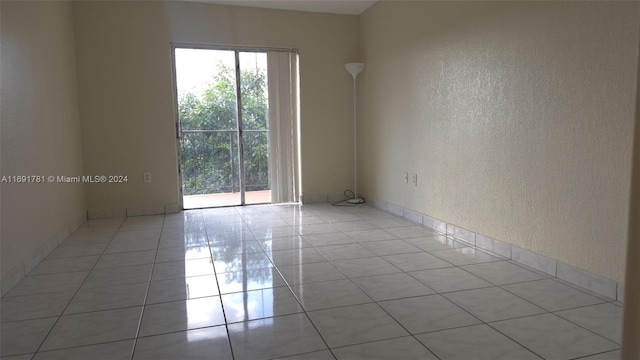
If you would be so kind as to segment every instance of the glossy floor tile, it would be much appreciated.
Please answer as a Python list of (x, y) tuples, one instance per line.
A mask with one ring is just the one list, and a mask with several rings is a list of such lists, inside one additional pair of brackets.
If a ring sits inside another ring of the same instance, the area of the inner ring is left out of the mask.
[(441, 293), (489, 287), (493, 285), (457, 267), (450, 267), (448, 268), (444, 268), (411, 272), (409, 274), (421, 282), (438, 292)]
[(257, 269), (244, 271), (224, 273), (216, 275), (218, 286), (221, 294), (240, 292), (277, 287), (283, 286), (287, 285), (278, 271), (273, 268), (266, 268), (264, 269)]
[(409, 253), (422, 252), (421, 249), (403, 240), (388, 240), (386, 241), (378, 241), (366, 242), (364, 245), (370, 250), (378, 256), (402, 254)]
[(377, 256), (366, 247), (359, 244), (343, 244), (341, 245), (335, 245), (321, 246), (317, 248), (327, 259), (331, 261), (351, 259), (370, 257)]
[(293, 235), (295, 236), (290, 236), (274, 238), (266, 238), (257, 240), (259, 243), (268, 254), (274, 251), (295, 249), (311, 247), (312, 245), (305, 240), (302, 236), (298, 235)]
[(452, 249), (457, 248), (468, 247), (468, 244), (463, 243), (447, 237), (443, 235), (438, 235), (434, 236), (404, 239), (406, 242), (411, 244), (414, 246), (419, 248), (424, 251), (431, 251)]
[(130, 339), (135, 339), (139, 321), (142, 311), (142, 307), (129, 308), (94, 312), (79, 314), (61, 316), (42, 345), (41, 350), (50, 350), (76, 346), (97, 344), (106, 342)]
[(616, 343), (621, 344), (622, 336), (623, 308), (610, 303), (594, 305), (556, 312), (555, 314), (561, 317), (587, 329)]
[(307, 235), (303, 236), (306, 241), (312, 245), (317, 247), (322, 246), (349, 244), (356, 243), (356, 240), (350, 237), (344, 233), (336, 232), (334, 233), (323, 233)]
[(396, 273), (394, 274), (382, 275), (354, 278), (353, 282), (374, 300), (379, 301), (426, 295), (430, 295), (435, 293), (432, 289), (426, 286), (409, 275), (404, 273)]
[(105, 249), (104, 253), (116, 253), (134, 251), (140, 251), (157, 249), (159, 241), (159, 232), (157, 235), (155, 234), (149, 238), (136, 236), (133, 235), (118, 239), (114, 238), (110, 243), (108, 247)]
[(84, 288), (110, 286), (131, 284), (146, 283), (150, 280), (154, 264), (147, 264), (145, 265), (141, 265), (121, 267), (116, 267), (101, 269), (94, 269), (91, 271), (82, 285)]
[(458, 327), (473, 325), (481, 323), (481, 321), (442, 296), (438, 295), (432, 295), (430, 296), (416, 297), (386, 301), (379, 303), (386, 311), (409, 331), (413, 334), (417, 334), (426, 332)]
[(417, 253), (403, 254), (384, 256), (384, 259), (403, 271), (407, 272), (448, 267), (454, 266), (452, 264), (426, 252)]
[(429, 229), (410, 223), (410, 226), (403, 226), (388, 228), (387, 231), (393, 235), (399, 238), (412, 238), (437, 235), (435, 232)]
[(6, 296), (33, 295), (60, 292), (73, 292), (79, 289), (88, 274), (87, 270), (78, 272), (61, 273), (42, 275), (29, 275), (23, 278)]
[(281, 250), (267, 252), (267, 254), (270, 258), (272, 263), (277, 266), (296, 265), (301, 264), (321, 262), (326, 262), (327, 258), (320, 253), (317, 249), (310, 247), (308, 248), (300, 248)]
[(326, 345), (314, 327), (305, 314), (295, 314), (250, 321), (228, 325), (229, 334), (234, 351), (235, 360), (263, 360), (326, 349)]
[(153, 270), (152, 279), (153, 281), (187, 277), (207, 275), (214, 275), (213, 263), (211, 259), (196, 259), (192, 260), (185, 260), (179, 261), (155, 263)]
[(306, 311), (338, 307), (352, 305), (368, 303), (372, 302), (371, 298), (361, 290), (350, 280), (339, 280), (302, 284), (292, 286), (292, 290)]
[(73, 292), (59, 292), (53, 293), (33, 295), (9, 297), (2, 299), (1, 304), (1, 322), (24, 320), (60, 316), (67, 306), (75, 293)]
[(446, 360), (468, 359), (487, 360), (540, 360), (538, 356), (528, 350), (487, 325), (483, 324), (428, 333), (416, 336), (416, 338), (435, 353), (439, 359)]
[(489, 322), (532, 315), (544, 313), (545, 310), (514, 295), (504, 290), (496, 287), (485, 288), (448, 293), (442, 295), (475, 316), (485, 322)]
[(214, 296), (187, 300), (157, 304), (145, 306), (139, 332), (139, 336), (149, 336), (185, 330), (189, 330), (225, 324), (225, 319), (220, 298), (219, 296)]
[(294, 227), (288, 226), (281, 226), (279, 227), (271, 227), (257, 228), (253, 227), (252, 230), (255, 238), (260, 241), (276, 239), (281, 238), (288, 238), (290, 239), (299, 236), (298, 231)]
[(106, 360), (130, 360), (132, 355), (135, 342), (134, 340), (126, 340), (122, 341), (112, 342), (102, 344), (76, 347), (58, 350), (46, 351), (40, 352), (35, 356), (34, 360), (56, 360), (79, 359)]
[(534, 316), (514, 319), (491, 323), (490, 325), (505, 335), (521, 344), (545, 359), (573, 359), (578, 357), (590, 355), (617, 349), (618, 345), (583, 328), (552, 314), (544, 314)]
[(206, 245), (190, 245), (183, 247), (172, 247), (162, 248), (158, 249), (155, 260), (155, 262), (169, 262), (187, 260), (201, 259), (205, 258), (206, 259), (211, 258), (211, 253), (210, 248)]
[(384, 259), (379, 257), (373, 257), (369, 258), (365, 258), (344, 260), (334, 261), (333, 264), (343, 273), (350, 278), (354, 278), (367, 276), (389, 274), (402, 272), (401, 270)]
[(117, 267), (133, 266), (153, 264), (155, 262), (156, 254), (156, 250), (146, 250), (142, 251), (137, 251), (113, 254), (106, 254), (102, 255), (93, 269), (101, 269)]
[(71, 261), (65, 258), (44, 260), (30, 272), (30, 275), (39, 275), (61, 273), (80, 271), (88, 271), (92, 269), (98, 260), (100, 256), (96, 255), (91, 256), (82, 256), (76, 257)]
[(159, 248), (186, 247), (196, 245), (208, 245), (209, 243), (205, 229), (195, 232), (189, 232), (188, 230), (172, 228), (170, 229), (164, 229), (160, 237)]
[(177, 332), (141, 338), (137, 340), (133, 359), (138, 360), (177, 359), (209, 359), (213, 358), (223, 360), (229, 360), (233, 359), (225, 326), (217, 326), (201, 329)]
[(137, 284), (111, 285), (100, 287), (90, 287), (86, 288), (82, 287), (76, 294), (69, 304), (64, 312), (64, 315), (97, 311), (138, 306), (142, 306), (147, 293), (148, 283), (135, 283)]
[(90, 244), (77, 244), (66, 246), (62, 245), (55, 249), (48, 257), (48, 259), (70, 258), (82, 256), (86, 256), (99, 255), (103, 253), (108, 243), (92, 243)]
[(225, 310), (226, 322), (231, 323), (266, 318), (303, 312), (303, 308), (288, 287), (271, 288), (226, 294), (222, 296), (222, 302)]
[(613, 350), (615, 351), (611, 351), (598, 354), (580, 358), (580, 360), (620, 360), (622, 355), (620, 350)]
[(467, 248), (459, 248), (444, 250), (433, 251), (432, 254), (454, 265), (458, 266), (489, 262), (502, 260), (503, 259), (488, 254), (480, 250), (477, 250), (473, 248), (465, 247)]
[[(389, 217), (375, 218), (371, 218), (366, 221), (370, 223), (381, 229), (391, 230), (393, 228), (414, 226), (415, 224), (411, 222), (401, 218), (393, 216), (387, 216)], [(392, 231), (387, 231), (390, 233)]]
[(368, 242), (377, 241), (390, 240), (397, 239), (397, 237), (384, 230), (380, 229), (373, 230), (369, 230), (349, 231), (345, 233), (348, 237), (356, 241), (361, 242)]
[(601, 303), (606, 302), (603, 299), (596, 297), (552, 279), (533, 281), (502, 286), (502, 288), (539, 306), (549, 311), (556, 311)]
[(290, 285), (310, 283), (324, 281), (345, 279), (345, 275), (338, 270), (334, 265), (328, 262), (321, 262), (317, 263), (313, 263), (297, 265), (284, 266), (278, 267), (284, 278)]
[(332, 223), (333, 227), (343, 232), (350, 231), (354, 231), (373, 230), (377, 228), (376, 226), (365, 221), (361, 220), (354, 221), (349, 221), (339, 222), (337, 221)]
[(505, 285), (515, 283), (537, 280), (541, 280), (547, 278), (547, 276), (537, 272), (531, 271), (522, 267), (506, 261), (500, 261), (462, 266), (461, 268), (468, 272), (473, 274), (495, 285)]
[(31, 360), (34, 355), (35, 354), (23, 354), (25, 355), (21, 355), (9, 356), (3, 357), (3, 359), (8, 360)]
[(333, 350), (338, 360), (345, 360), (366, 359), (377, 360), (392, 359), (415, 360), (437, 360), (438, 358), (431, 353), (426, 347), (421, 344), (413, 337), (408, 336), (399, 338), (372, 342), (356, 345), (338, 348)]
[(327, 350), (322, 350), (324, 351), (319, 351), (302, 354), (278, 358), (274, 360), (336, 360), (331, 351)]
[(335, 207), (327, 204), (236, 207), (185, 211), (171, 215), (89, 220), (32, 270), (0, 302), (2, 335), (0, 358), (11, 360), (63, 360), (249, 359), (327, 360), (424, 359), (457, 360), (480, 359), (570, 359), (607, 360), (619, 358), (622, 306), (440, 234), (369, 206)]
[(36, 352), (58, 319), (54, 317), (52, 318), (47, 318), (8, 322), (3, 322), (1, 325), (2, 340), (0, 343), (0, 352), (2, 356), (17, 355)]
[(162, 280), (150, 282), (149, 289), (147, 295), (146, 303), (151, 304), (181, 300), (193, 299), (203, 297), (214, 296), (219, 294), (216, 276), (212, 275), (200, 276)]
[(309, 316), (326, 342), (331, 347), (336, 347), (392, 338), (408, 335), (407, 331), (382, 309), (376, 304), (365, 304), (308, 312)]

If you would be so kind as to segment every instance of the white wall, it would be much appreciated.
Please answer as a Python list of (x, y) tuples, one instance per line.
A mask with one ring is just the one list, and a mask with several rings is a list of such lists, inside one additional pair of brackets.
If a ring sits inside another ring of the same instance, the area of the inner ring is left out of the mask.
[[(163, 213), (165, 206), (178, 203), (178, 190), (173, 98), (171, 83), (171, 66), (167, 16), (164, 2), (79, 1), (73, 3), (78, 69), (78, 81), (85, 173), (89, 175), (127, 175), (129, 182), (121, 184), (88, 184), (87, 189), (87, 205), (91, 215), (104, 216), (124, 216), (127, 208), (130, 215), (143, 212)], [(152, 182), (148, 184), (143, 182), (143, 172), (152, 172)]]
[[(129, 175), (130, 183), (113, 186), (99, 184), (87, 186), (87, 206), (90, 211), (108, 209), (103, 214), (120, 214), (129, 209), (162, 212), (164, 206), (178, 203), (177, 154), (175, 145), (174, 110), (170, 53), (171, 42), (187, 42), (220, 45), (266, 46), (296, 48), (300, 50), (302, 173), (302, 187), (304, 196), (339, 194), (352, 183), (351, 120), (351, 79), (344, 69), (344, 63), (352, 61), (357, 53), (357, 16), (303, 13), (183, 2), (109, 1), (74, 2), (74, 5), (85, 172), (89, 174), (116, 174)], [(146, 171), (152, 172), (152, 184), (143, 183), (141, 174)]]
[[(71, 3), (61, 2), (2, 2), (0, 24), (0, 115), (1, 161), (0, 176), (20, 175), (61, 175), (72, 176), (83, 175), (82, 154), (75, 66), (74, 40)], [(86, 218), (83, 184), (45, 183), (36, 184), (1, 183), (1, 263), (3, 293), (34, 266)]]
[[(412, 209), (444, 221), (618, 281), (623, 281), (628, 207), (638, 33), (637, 2), (378, 2), (360, 18), (361, 54), (366, 67), (359, 80), (360, 125), (360, 188), (366, 194)], [(404, 172), (418, 173), (418, 187), (404, 183)]]
[[(627, 254), (627, 264), (625, 277), (626, 283), (624, 304), (625, 302), (622, 348), (622, 360), (634, 360), (640, 358), (640, 342), (637, 341), (640, 336), (640, 221), (637, 220), (640, 218), (640, 93), (636, 92), (636, 104), (634, 134), (634, 140), (629, 212), (629, 224)], [(640, 62), (639, 64), (636, 84), (640, 84)]]

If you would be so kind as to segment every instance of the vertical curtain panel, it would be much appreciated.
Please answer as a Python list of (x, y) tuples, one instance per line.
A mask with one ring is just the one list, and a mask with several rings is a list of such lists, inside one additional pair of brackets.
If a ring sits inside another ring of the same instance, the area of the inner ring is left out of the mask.
[(269, 103), (269, 177), (271, 185), (272, 203), (294, 202), (299, 201), (300, 189), (298, 149), (299, 145), (298, 130), (299, 119), (298, 98), (298, 55), (292, 52), (270, 51), (267, 55), (267, 67)]

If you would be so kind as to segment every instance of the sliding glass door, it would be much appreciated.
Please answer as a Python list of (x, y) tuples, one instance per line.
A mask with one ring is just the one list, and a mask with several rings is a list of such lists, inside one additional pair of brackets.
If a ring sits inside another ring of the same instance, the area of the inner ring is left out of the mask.
[(267, 56), (265, 52), (242, 52), (235, 50), (226, 50), (174, 48), (176, 91), (178, 99), (178, 130), (183, 202), (184, 209), (264, 203), (271, 202), (269, 175), (269, 114), (267, 78)]
[(279, 202), (297, 202), (300, 196), (298, 66), (298, 57), (296, 49), (261, 49), (213, 48), (185, 46), (173, 46), (175, 91), (177, 102), (177, 130), (181, 189), (184, 209)]

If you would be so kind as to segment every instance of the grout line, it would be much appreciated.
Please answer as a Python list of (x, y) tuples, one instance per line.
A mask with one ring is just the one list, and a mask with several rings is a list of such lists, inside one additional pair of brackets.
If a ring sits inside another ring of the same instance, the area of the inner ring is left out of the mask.
[[(309, 315), (301, 300), (293, 290), (292, 287), (293, 285), (288, 282), (278, 267), (273, 261), (272, 257), (268, 257), (270, 262), (274, 265), (273, 269), (277, 270), (276, 271), (283, 280), (286, 286), (289, 290), (292, 295), (296, 300), (298, 304), (302, 310), (302, 312), (309, 322), (314, 328), (316, 332), (325, 345), (327, 349), (335, 359), (336, 357), (335, 355), (329, 346), (327, 342), (320, 332), (316, 325), (312, 320)], [(302, 248), (294, 250), (300, 250), (297, 252), (300, 252)], [(303, 240), (304, 240), (304, 236), (300, 235)], [(266, 253), (266, 248), (262, 247), (265, 251)], [(321, 253), (320, 255), (324, 257)], [(295, 226), (292, 227), (295, 229)]]
[[(87, 273), (87, 274), (82, 282), (60, 314), (52, 326), (47, 333), (38, 347), (34, 353), (34, 357), (40, 350), (47, 339), (51, 334), (53, 330), (56, 326), (73, 300), (75, 298), (95, 267), (96, 263)], [(112, 235), (111, 239), (103, 250), (100, 256), (102, 256), (111, 242), (112, 242), (118, 231), (122, 227), (124, 223), (124, 218), (118, 227), (118, 230)]]
[[(223, 295), (220, 286), (218, 279), (218, 273), (216, 269), (214, 256), (213, 251), (211, 248), (212, 244), (209, 238), (209, 231), (205, 224), (205, 234), (207, 238), (208, 247), (210, 254), (211, 264), (213, 268), (216, 281), (216, 286), (218, 291), (220, 304), (223, 316), (225, 322), (224, 324), (227, 335), (228, 344), (232, 359), (235, 359), (235, 353), (233, 350), (233, 345), (231, 339), (231, 334), (229, 330), (229, 323), (227, 319), (226, 310), (222, 298)], [(237, 207), (234, 207), (235, 213), (239, 215), (243, 222), (239, 222), (241, 227), (240, 231), (241, 237), (241, 242), (245, 244), (244, 239), (244, 227), (248, 227), (244, 218), (240, 212)], [(244, 273), (248, 270), (243, 269)], [(258, 243), (259, 247), (261, 245)], [(202, 211), (200, 214), (202, 215)], [(254, 234), (250, 232), (252, 235)], [(203, 218), (204, 221), (204, 215)]]
[(491, 326), (491, 323), (486, 323), (486, 326), (488, 326), (495, 331), (502, 335), (506, 338), (510, 340), (524, 348), (540, 358), (541, 359), (546, 359), (540, 354), (539, 354), (523, 344), (516, 339), (512, 337), (507, 334), (502, 332), (498, 329), (493, 326)]
[(572, 360), (576, 360), (585, 359), (591, 357), (591, 356), (600, 355), (612, 353), (617, 351), (621, 351), (621, 349), (617, 349), (613, 350), (610, 350), (594, 354), (584, 355), (586, 356), (581, 356), (574, 358), (570, 359)]
[(161, 237), (164, 230), (164, 225), (166, 217), (166, 214), (163, 214), (162, 223), (158, 236), (157, 245), (155, 251), (154, 261), (151, 265), (151, 269), (148, 280), (144, 298), (142, 304), (142, 311), (139, 318), (137, 327), (133, 346), (131, 352), (131, 359), (133, 359), (137, 345), (137, 340), (139, 335), (147, 304), (146, 305), (147, 301), (155, 267), (156, 262), (158, 255), (158, 251)]
[[(129, 338), (127, 339), (116, 340), (110, 341), (106, 341), (95, 343), (84, 345), (77, 345), (58, 348), (54, 349), (39, 351), (33, 353), (34, 359), (36, 355), (41, 354), (64, 350), (74, 349), (93, 346), (101, 345), (110, 344), (127, 341), (135, 341), (135, 338)], [(18, 355), (10, 355), (13, 356), (18, 356), (21, 354), (16, 354)]]
[[(554, 312), (550, 312), (561, 319), (566, 321), (587, 331), (597, 336), (617, 345), (619, 346), (623, 345), (621, 343), (617, 342), (597, 333), (594, 331), (585, 327), (584, 326), (559, 315)], [(574, 310), (572, 309), (567, 309), (570, 310)], [(564, 311), (566, 310), (562, 310), (560, 311)]]
[[(405, 337), (410, 336), (428, 351), (438, 359), (441, 359), (435, 353), (424, 344), (417, 339), (414, 334), (410, 331), (387, 311), (384, 307), (379, 304), (380, 302), (389, 301), (394, 301), (392, 300), (383, 300), (377, 301), (370, 295), (351, 278), (348, 278), (354, 286), (371, 299), (374, 304), (375, 304), (403, 329), (409, 334), (401, 337)], [(427, 296), (432, 296), (430, 295), (417, 295), (419, 296), (407, 297), (406, 298), (420, 297)], [(382, 340), (375, 340), (366, 343), (371, 343), (376, 342)], [(379, 276), (388, 275), (394, 275), (392, 274), (383, 274)], [(427, 288), (432, 290), (431, 288), (425, 285)], [(349, 346), (358, 345), (356, 344), (348, 345)], [(402, 272), (403, 274), (407, 274), (406, 272)], [(382, 339), (385, 340), (391, 340), (389, 339)]]
[[(379, 302), (399, 300), (404, 299), (417, 297), (439, 295), (445, 299), (473, 317), (478, 318), (457, 304), (442, 295), (451, 292), (444, 292), (442, 293), (436, 292), (436, 294), (405, 297), (399, 299), (395, 299), (376, 301), (352, 279), (373, 276), (378, 276), (376, 275), (368, 275), (357, 277), (350, 277), (346, 275), (343, 271), (336, 267), (339, 272), (346, 276), (346, 279), (341, 279), (339, 281), (348, 280), (358, 289), (363, 293), (375, 304), (380, 308), (406, 331), (407, 331), (408, 335), (399, 336), (390, 339), (386, 339), (371, 341), (355, 344), (347, 345), (336, 347), (337, 348), (367, 343), (372, 343), (378, 341), (388, 340), (411, 336), (423, 346), (430, 351), (432, 351), (422, 343), (414, 337), (419, 334), (412, 334), (401, 324), (382, 307)], [(308, 312), (310, 312), (303, 307), (300, 300), (294, 291), (293, 293), (292, 286), (301, 286), (324, 282), (337, 281), (339, 280), (326, 280), (318, 282), (295, 284), (290, 284), (284, 277), (280, 271), (280, 267), (291, 266), (303, 266), (307, 264), (315, 264), (313, 263), (307, 263), (287, 265), (277, 266), (273, 261), (273, 257), (268, 257), (269, 262), (274, 266), (265, 269), (275, 269), (279, 276), (283, 279), (285, 284), (284, 286), (288, 288), (291, 293), (301, 306), (303, 312), (314, 327), (321, 338), (324, 342), (328, 350), (335, 356), (332, 350), (328, 345), (320, 332), (309, 316)], [(214, 272), (213, 276), (216, 277), (216, 285), (218, 289), (218, 295), (223, 313), (225, 321), (225, 326), (227, 330), (228, 339), (231, 350), (232, 356), (236, 356), (234, 355), (228, 328), (229, 324), (235, 324), (244, 322), (249, 321), (259, 320), (267, 318), (272, 318), (293, 315), (295, 314), (286, 314), (274, 316), (267, 317), (263, 317), (258, 319), (254, 319), (230, 323), (227, 320), (225, 312), (224, 305), (222, 302), (222, 295), (241, 293), (245, 293), (253, 290), (246, 290), (234, 292), (232, 293), (222, 294), (220, 290), (220, 286), (217, 278), (218, 274), (213, 263), (214, 259), (211, 247), (212, 246), (210, 241), (208, 238), (206, 227), (205, 228), (205, 236), (207, 236), (207, 241), (210, 254), (210, 258)], [(147, 288), (144, 299), (143, 303), (141, 316), (138, 322), (138, 327), (136, 333), (136, 337), (134, 340), (134, 345), (132, 351), (132, 357), (135, 350), (137, 339), (139, 335), (140, 328), (144, 314), (144, 310), (147, 305), (147, 300), (151, 283), (151, 278), (153, 274), (153, 270), (156, 263), (167, 263), (165, 262), (157, 262), (158, 252), (160, 250), (159, 246), (161, 236), (164, 230), (164, 222), (167, 216), (163, 216), (163, 226), (161, 230), (161, 234), (158, 242), (158, 246), (156, 249), (156, 255), (154, 261), (152, 265), (152, 269), (149, 280), (147, 282)], [(120, 228), (123, 226), (124, 222), (120, 224), (119, 229), (113, 235), (97, 261), (96, 262), (83, 281), (80, 285), (80, 287), (75, 291), (74, 295), (69, 302), (50, 330), (45, 339), (47, 338), (59, 320), (61, 318), (75, 296), (79, 291), (86, 281), (90, 273), (94, 270), (96, 265), (104, 253), (115, 236), (120, 232)], [(523, 316), (517, 317), (501, 320), (493, 321), (493, 322), (502, 321), (507, 321), (515, 319), (537, 316), (545, 314), (551, 314), (555, 315), (559, 318), (568, 321), (573, 324), (572, 322), (559, 316), (552, 312), (543, 309), (545, 312), (541, 314)], [(499, 285), (495, 285), (491, 287), (497, 287), (527, 302), (536, 306), (535, 304), (515, 294), (513, 294), (507, 290), (502, 288), (501, 286), (535, 281), (539, 281), (542, 279), (538, 279), (534, 280), (530, 280), (521, 282)], [(257, 229), (252, 229), (247, 226), (248, 231), (254, 239), (262, 249), (264, 253), (269, 253), (263, 242), (257, 239), (254, 232)], [(315, 249), (317, 252), (321, 248), (325, 246), (333, 246), (333, 244), (329, 245), (329, 244), (320, 245), (316, 246), (310, 243), (309, 244), (313, 246), (303, 248), (295, 249), (284, 249), (287, 250), (293, 250), (299, 252), (306, 248), (309, 249)], [(354, 304), (339, 306), (329, 307), (331, 308), (312, 310), (315, 311), (329, 310), (333, 309), (354, 306), (369, 304), (368, 302), (364, 304)], [(462, 266), (472, 265), (476, 265), (480, 263), (473, 263), (475, 264), (457, 265), (453, 265), (450, 267), (455, 267), (461, 269), (466, 272), (470, 274), (479, 278), (484, 279), (466, 270)], [(363, 247), (368, 248), (365, 244), (368, 242), (359, 242), (358, 240), (351, 238), (355, 241), (353, 243), (343, 244), (335, 244), (338, 245), (349, 245), (358, 244)], [(406, 274), (410, 276), (414, 279), (416, 279), (411, 275), (411, 271), (403, 271), (402, 269), (398, 269), (400, 272), (392, 274)], [(387, 261), (382, 257), (387, 255), (382, 256), (362, 257), (353, 258), (356, 259), (369, 259), (375, 257), (377, 257), (385, 261)], [(334, 262), (339, 261), (343, 261), (352, 260), (354, 259), (339, 259), (331, 261), (327, 259), (330, 264), (335, 267)], [(535, 354), (532, 350), (512, 339), (505, 334), (503, 335)], [(456, 329), (454, 328), (450, 328), (446, 329), (425, 332), (428, 333)], [(402, 238), (400, 239), (378, 240), (381, 241), (388, 241), (401, 240), (406, 242), (406, 239)], [(184, 278), (189, 278), (186, 276), (177, 278), (156, 280), (157, 281), (170, 280)], [(325, 234), (345, 234), (346, 236), (346, 231), (340, 231), (337, 233), (327, 233)], [(178, 331), (166, 332), (169, 333), (180, 332), (187, 331), (195, 329), (187, 329)], [(592, 304), (577, 307), (575, 308), (579, 308), (593, 306), (599, 304)], [(491, 322), (485, 322), (479, 319), (477, 320), (481, 321), (481, 324), (490, 325)], [(222, 325), (217, 325), (213, 326), (204, 326), (198, 329), (205, 328), (216, 327)], [(107, 309), (105, 310), (96, 310), (90, 312), (95, 312), (113, 310), (115, 309)], [(457, 327), (456, 328), (462, 328), (472, 326), (481, 325), (479, 324)], [(513, 264), (527, 270), (526, 267), (519, 264)], [(44, 342), (44, 339), (38, 349), (36, 353), (41, 351), (40, 349)], [(81, 347), (85, 346), (98, 345), (96, 344), (76, 346), (73, 347)], [(244, 219), (241, 224), (244, 226), (248, 225)], [(556, 279), (550, 278), (547, 274), (543, 280), (550, 279)], [(498, 261), (506, 261), (509, 259), (504, 259), (501, 257)], [(600, 304), (613, 302), (604, 300)], [(586, 329), (579, 325), (574, 324), (586, 330), (591, 332), (590, 330)], [(371, 229), (374, 230), (384, 230), (384, 228), (379, 228), (377, 229)], [(324, 235), (325, 233), (318, 233), (320, 234), (312, 234), (315, 235)], [(420, 249), (420, 252), (431, 253)], [(580, 289), (576, 289), (576, 290), (587, 293), (585, 291)], [(558, 312), (571, 309), (564, 309), (556, 311)], [(465, 290), (459, 290), (457, 291), (475, 290), (473, 289), (467, 289)], [(139, 306), (124, 307), (127, 308), (134, 308)], [(382, 276), (385, 275), (393, 275), (391, 274), (378, 274)], [(305, 242), (304, 235), (300, 237)], [(200, 298), (212, 297), (214, 296), (204, 296)], [(46, 351), (60, 350), (58, 349), (52, 349)], [(491, 327), (491, 328), (500, 333), (497, 329)], [(246, 244), (245, 240), (241, 240), (241, 242)], [(254, 269), (247, 269), (244, 271), (250, 271)], [(468, 246), (471, 248), (477, 248), (474, 246)], [(245, 256), (251, 253), (243, 253)], [(320, 251), (320, 255), (324, 257), (324, 255)], [(407, 255), (405, 254), (393, 254), (396, 255)], [(198, 276), (212, 276), (212, 275), (203, 275)], [(428, 288), (430, 288), (425, 283), (424, 285)], [(271, 250), (271, 254), (273, 254), (274, 250)], [(264, 289), (254, 289), (257, 290), (266, 290)], [(202, 213), (200, 213), (200, 217), (204, 218), (202, 217)], [(488, 264), (495, 261), (489, 261)], [(295, 228), (293, 225), (289, 227)], [(482, 250), (483, 252), (487, 252), (486, 250)], [(447, 261), (445, 258), (441, 260)], [(601, 337), (600, 335), (593, 333), (598, 336)], [(131, 265), (134, 266), (141, 266), (139, 265)], [(188, 276), (191, 277), (198, 277), (196, 276)], [(492, 254), (491, 251), (487, 253)], [(574, 285), (570, 287), (575, 288)], [(428, 270), (434, 270), (432, 269), (425, 269)], [(396, 266), (390, 263), (394, 267)], [(167, 303), (166, 301), (161, 303)], [(104, 343), (110, 343), (109, 341)], [(141, 250), (144, 251), (149, 251), (147, 250)], [(41, 274), (44, 275), (49, 275), (47, 274)], [(294, 313), (297, 314), (302, 314), (300, 313)], [(569, 286), (571, 285), (563, 284)], [(161, 334), (156, 334), (155, 336)], [(438, 256), (433, 254), (431, 255)], [(616, 343), (610, 340), (609, 341)], [(217, 226), (217, 224), (213, 226)], [(280, 216), (279, 214), (276, 215)], [(424, 334), (426, 333), (419, 333)]]
[[(412, 336), (420, 345), (424, 347), (435, 356), (439, 359), (432, 351), (421, 342), (415, 338), (415, 336), (396, 319), (383, 307), (367, 293), (362, 289), (353, 281), (353, 277), (350, 277), (346, 275), (343, 271), (336, 267), (338, 271), (339, 271), (345, 276), (346, 276), (346, 279), (341, 279), (340, 281), (343, 280), (348, 280), (357, 288), (363, 293), (375, 304), (400, 326), (402, 328), (407, 332), (408, 336)], [(349, 304), (351, 305), (338, 306), (325, 309), (318, 309), (313, 311), (316, 311), (329, 310), (339, 308), (361, 305), (366, 305), (364, 304)], [(401, 272), (395, 273), (392, 274), (398, 274), (402, 273), (407, 274), (407, 272), (406, 272), (385, 260), (382, 256), (376, 256), (379, 258), (385, 261), (391, 265), (392, 266), (398, 269)], [(333, 260), (335, 261), (350, 260), (348, 259), (343, 259), (341, 260)], [(332, 281), (338, 281), (340, 280), (327, 280), (327, 282)], [(333, 261), (329, 260), (330, 263), (335, 266), (333, 263)], [(316, 249), (322, 246), (314, 246)], [(363, 245), (356, 241), (355, 243), (358, 244)], [(305, 284), (299, 284), (296, 286), (300, 286)], [(358, 344), (352, 344), (348, 346), (356, 345)], [(387, 274), (379, 274), (382, 275), (389, 275)], [(306, 308), (305, 310), (305, 314), (307, 312)], [(471, 315), (471, 316), (475, 318), (475, 316)], [(369, 257), (364, 257), (367, 258), (371, 258)], [(432, 295), (428, 295), (426, 296), (430, 296)], [(385, 339), (383, 340), (387, 340), (389, 339)], [(331, 352), (331, 348), (329, 348), (330, 350)], [(429, 288), (428, 285), (427, 288)], [(447, 301), (449, 301), (448, 298)], [(319, 330), (318, 333), (320, 333)], [(343, 233), (345, 232), (340, 232)], [(357, 278), (359, 277), (354, 277)], [(312, 283), (307, 283), (310, 284)], [(368, 304), (370, 303), (365, 303)]]

